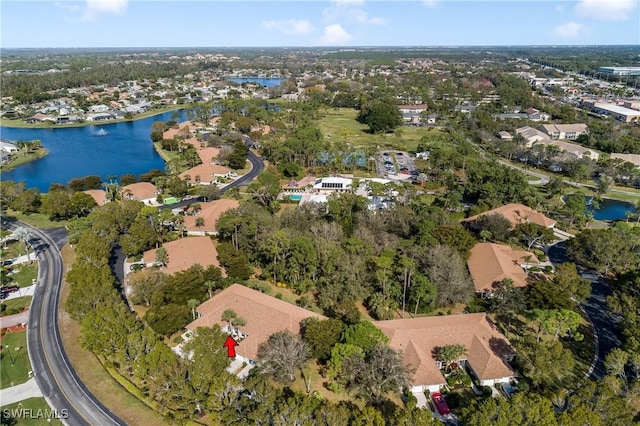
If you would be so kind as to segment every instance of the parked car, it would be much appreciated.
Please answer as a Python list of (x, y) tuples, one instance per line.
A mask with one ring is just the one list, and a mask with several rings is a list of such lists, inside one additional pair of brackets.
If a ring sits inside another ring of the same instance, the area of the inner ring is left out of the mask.
[(0, 288), (0, 293), (3, 294), (10, 294), (19, 290), (19, 287), (16, 285), (12, 285), (14, 286), (5, 286)]
[(5, 259), (7, 260), (2, 260), (0, 263), (1, 266), (7, 266), (13, 264), (13, 259)]
[(435, 392), (431, 394), (431, 396), (432, 400), (436, 408), (441, 415), (445, 415), (450, 414), (450, 410), (446, 401), (440, 392)]

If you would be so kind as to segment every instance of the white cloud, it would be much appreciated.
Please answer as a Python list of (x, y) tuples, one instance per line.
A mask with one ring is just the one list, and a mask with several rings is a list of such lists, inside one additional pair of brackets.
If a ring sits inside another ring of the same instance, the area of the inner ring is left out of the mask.
[(360, 24), (381, 25), (385, 23), (385, 19), (381, 17), (370, 17), (368, 13), (361, 7), (365, 4), (365, 0), (331, 0), (329, 7), (325, 8), (322, 13), (323, 19), (327, 22), (332, 22), (342, 19)]
[(577, 38), (584, 27), (583, 24), (577, 23), (572, 21), (561, 25), (556, 26), (554, 31), (556, 35), (566, 38)]
[(576, 11), (578, 15), (584, 18), (589, 18), (607, 21), (620, 21), (635, 17), (637, 20), (638, 16), (634, 12), (638, 4), (638, 0), (580, 0), (576, 6)]
[(555, 9), (556, 12), (563, 12), (564, 10), (564, 5), (556, 5), (554, 9)]
[(438, 0), (423, 0), (422, 2), (424, 6), (431, 8), (434, 8), (438, 6)]
[(263, 21), (263, 25), (266, 29), (279, 31), (286, 35), (306, 35), (311, 33), (314, 29), (312, 24), (307, 20), (288, 19), (286, 20), (271, 20)]
[(80, 10), (80, 6), (78, 4), (70, 3), (55, 2), (54, 5), (55, 7), (64, 9), (70, 12), (76, 12)]
[(95, 21), (100, 14), (115, 14), (120, 15), (125, 13), (128, 4), (128, 0), (87, 0), (87, 4), (83, 19), (89, 21)]
[(333, 24), (325, 27), (320, 42), (325, 45), (339, 45), (344, 44), (348, 42), (352, 39), (351, 35), (343, 28), (341, 24)]

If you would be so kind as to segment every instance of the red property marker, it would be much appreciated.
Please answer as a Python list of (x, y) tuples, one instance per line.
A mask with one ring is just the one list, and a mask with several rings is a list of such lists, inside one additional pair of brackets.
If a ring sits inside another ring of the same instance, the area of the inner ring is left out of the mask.
[(226, 347), (228, 352), (228, 357), (236, 357), (235, 346), (238, 346), (238, 343), (230, 336), (228, 336), (222, 347)]

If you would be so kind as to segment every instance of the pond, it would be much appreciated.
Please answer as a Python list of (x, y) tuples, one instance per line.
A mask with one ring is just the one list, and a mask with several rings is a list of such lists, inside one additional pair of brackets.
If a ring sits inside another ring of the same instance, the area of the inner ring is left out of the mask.
[[(606, 221), (625, 220), (627, 212), (635, 213), (636, 209), (635, 205), (631, 203), (612, 199), (602, 199), (599, 204), (598, 209), (593, 209), (590, 205), (589, 209), (594, 212), (594, 219), (599, 220)], [(590, 202), (590, 198), (588, 198), (587, 202)]]
[(245, 78), (229, 78), (229, 80), (240, 84), (245, 83), (255, 83), (263, 86), (268, 88), (273, 87), (277, 87), (286, 79), (282, 78), (271, 78), (249, 77)]
[[(164, 162), (154, 149), (150, 136), (151, 125), (156, 121), (170, 121), (173, 113), (169, 112), (133, 121), (72, 128), (48, 128), (44, 129), (0, 127), (0, 136), (11, 141), (40, 139), (50, 155), (1, 174), (2, 180), (24, 181), (28, 188), (37, 187), (42, 192), (47, 192), (52, 183), (67, 184), (72, 178), (97, 175), (106, 180), (109, 175), (118, 176), (130, 173), (138, 176), (152, 169), (164, 170)], [(180, 122), (186, 119), (184, 112), (180, 112)]]

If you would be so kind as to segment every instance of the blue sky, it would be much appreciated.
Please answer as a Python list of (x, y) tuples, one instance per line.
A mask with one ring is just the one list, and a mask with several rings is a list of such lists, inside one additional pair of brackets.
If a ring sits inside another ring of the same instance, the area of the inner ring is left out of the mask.
[(0, 46), (5, 48), (88, 47), (201, 47), (286, 46), (426, 46), (491, 45), (640, 45), (640, 0), (564, 0), (510, 1), (416, 0), (411, 1), (385, 0), (266, 1), (220, 0), (180, 1), (110, 0), (59, 1), (0, 0), (1, 33)]

